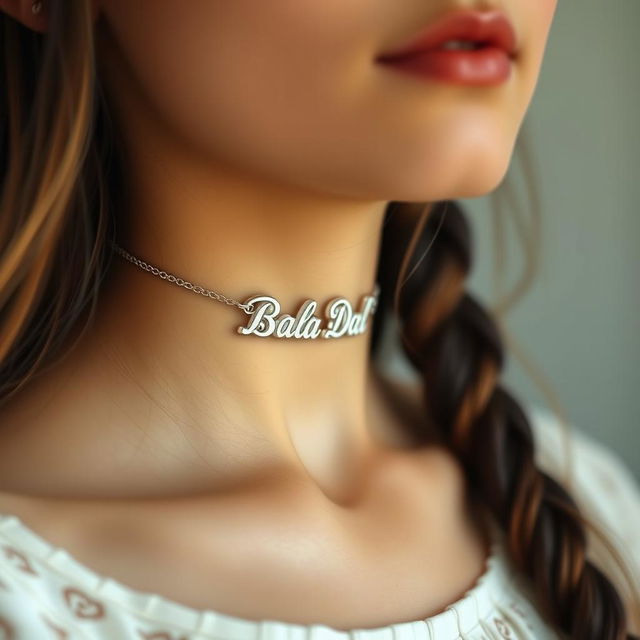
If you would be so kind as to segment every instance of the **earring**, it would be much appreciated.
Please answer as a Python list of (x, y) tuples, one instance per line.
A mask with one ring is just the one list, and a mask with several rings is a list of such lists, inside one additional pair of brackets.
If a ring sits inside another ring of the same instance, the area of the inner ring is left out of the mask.
[(34, 14), (38, 14), (41, 12), (42, 6), (42, 2), (38, 0), (37, 0), (33, 2), (32, 3), (32, 7), (31, 7), (33, 15)]

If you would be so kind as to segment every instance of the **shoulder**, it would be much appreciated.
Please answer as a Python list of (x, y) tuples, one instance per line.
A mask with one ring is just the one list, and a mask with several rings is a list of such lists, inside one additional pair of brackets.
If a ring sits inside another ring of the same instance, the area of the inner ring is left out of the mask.
[[(571, 421), (565, 422), (549, 410), (539, 404), (523, 403), (523, 407), (534, 432), (536, 461), (540, 467), (567, 489), (583, 513), (606, 533), (635, 576), (640, 579), (640, 484), (630, 468), (615, 450)], [(598, 540), (594, 538), (591, 542), (594, 557), (603, 553)]]

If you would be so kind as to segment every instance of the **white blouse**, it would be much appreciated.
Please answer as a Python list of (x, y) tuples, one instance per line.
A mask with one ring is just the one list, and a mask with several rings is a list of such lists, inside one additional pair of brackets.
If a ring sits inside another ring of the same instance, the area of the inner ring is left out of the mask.
[[(229, 615), (219, 611), (194, 609), (156, 594), (138, 591), (107, 576), (99, 574), (77, 561), (66, 551), (53, 545), (30, 529), (14, 514), (0, 514), (0, 640), (381, 640), (557, 640), (561, 637), (536, 613), (530, 586), (526, 578), (514, 570), (506, 553), (502, 531), (490, 521), (492, 544), (483, 574), (463, 596), (439, 613), (421, 620), (404, 621), (380, 627), (339, 630), (320, 622), (306, 625), (279, 620), (252, 620)], [(635, 580), (640, 578), (640, 487), (628, 468), (612, 450), (572, 425), (570, 433), (574, 496), (579, 506), (613, 537)], [(563, 443), (560, 425), (552, 414), (538, 405), (525, 406), (536, 436), (538, 463), (561, 482), (563, 472)]]

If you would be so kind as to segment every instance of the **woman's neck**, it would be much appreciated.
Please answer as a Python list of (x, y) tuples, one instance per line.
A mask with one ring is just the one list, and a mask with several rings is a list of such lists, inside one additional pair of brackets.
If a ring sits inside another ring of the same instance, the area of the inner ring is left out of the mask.
[[(145, 394), (170, 403), (176, 430), (194, 424), (215, 438), (217, 428), (234, 429), (249, 436), (241, 454), (249, 460), (253, 453), (263, 455), (265, 448), (314, 477), (319, 484), (338, 487), (367, 449), (371, 385), (369, 351), (372, 317), (364, 334), (325, 340), (288, 339), (239, 334), (236, 327), (247, 324), (248, 316), (239, 308), (206, 298), (164, 281), (115, 256), (113, 268), (100, 301), (94, 334), (105, 351), (115, 353), (130, 376), (146, 389)], [(259, 292), (277, 298), (284, 313), (294, 315), (305, 298), (316, 299), (320, 311), (331, 298), (343, 296), (357, 309), (363, 295), (373, 292), (385, 202), (369, 203), (319, 196), (198, 165), (196, 160), (174, 152), (168, 165), (166, 149), (148, 146), (145, 153), (131, 153), (130, 213), (125, 230), (119, 234), (118, 242), (133, 255), (175, 275), (240, 301)]]

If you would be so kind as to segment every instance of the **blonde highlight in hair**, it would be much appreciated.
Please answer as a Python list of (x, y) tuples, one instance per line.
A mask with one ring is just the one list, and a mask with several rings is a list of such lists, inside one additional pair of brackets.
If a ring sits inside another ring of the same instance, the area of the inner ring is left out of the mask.
[(104, 271), (104, 239), (109, 220), (106, 210), (108, 195), (105, 191), (102, 158), (105, 141), (95, 137), (97, 110), (104, 107), (96, 85), (91, 7), (89, 2), (66, 3), (53, 1), (50, 5), (50, 33), (46, 36), (31, 31), (4, 14), (0, 15), (3, 48), (0, 54), (0, 64), (7, 90), (2, 97), (2, 189), (0, 196), (0, 402), (4, 402), (59, 354), (67, 334), (78, 330), (78, 319), (87, 308), (91, 310), (97, 299), (97, 284)]

